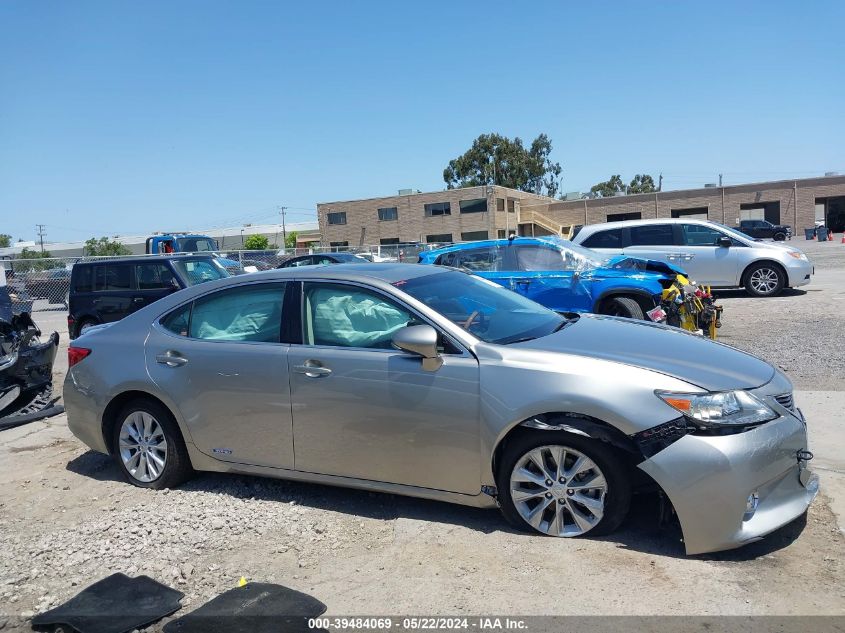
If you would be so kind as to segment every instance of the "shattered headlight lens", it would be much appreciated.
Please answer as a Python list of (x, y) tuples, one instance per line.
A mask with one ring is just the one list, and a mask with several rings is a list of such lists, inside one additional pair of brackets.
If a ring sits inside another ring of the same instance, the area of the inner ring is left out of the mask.
[(708, 425), (748, 425), (759, 424), (776, 418), (777, 414), (768, 406), (754, 395), (742, 390), (710, 393), (700, 394), (691, 394), (657, 391), (656, 395), (668, 404), (692, 420)]

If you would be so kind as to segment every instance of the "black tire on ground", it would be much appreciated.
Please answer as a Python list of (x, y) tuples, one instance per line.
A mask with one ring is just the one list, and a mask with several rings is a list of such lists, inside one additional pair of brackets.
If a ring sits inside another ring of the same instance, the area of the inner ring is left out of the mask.
[(631, 490), (626, 465), (616, 451), (606, 443), (561, 431), (538, 431), (523, 434), (508, 443), (501, 457), (496, 475), (498, 495), (502, 513), (509, 523), (520, 530), (541, 533), (523, 519), (516, 508), (511, 497), (510, 484), (510, 476), (515, 466), (522, 456), (531, 450), (542, 446), (559, 445), (577, 450), (593, 460), (602, 472), (608, 485), (603, 516), (597, 525), (582, 535), (597, 536), (608, 534), (616, 530), (626, 517), (630, 506)]
[(773, 237), (774, 241), (784, 241), (786, 238), (786, 234), (782, 232), (777, 232), (779, 233), (775, 233)]
[[(112, 456), (126, 481), (138, 487), (149, 488), (157, 490), (176, 487), (194, 474), (183, 438), (177, 424), (169, 410), (158, 402), (151, 399), (138, 399), (132, 401), (122, 408), (113, 421), (112, 428)], [(158, 477), (148, 482), (139, 481), (129, 473), (121, 457), (119, 445), (121, 426), (128, 416), (139, 411), (147, 413), (153, 417), (162, 428), (167, 445), (167, 454), (164, 468)]]
[(644, 313), (642, 308), (636, 300), (630, 297), (622, 296), (610, 297), (603, 302), (599, 313), (607, 315), (641, 320), (644, 319)]
[(782, 291), (786, 284), (786, 277), (783, 271), (778, 265), (767, 262), (758, 262), (750, 266), (745, 272), (743, 276), (743, 285), (746, 291), (750, 296), (757, 297), (770, 297), (778, 295)]

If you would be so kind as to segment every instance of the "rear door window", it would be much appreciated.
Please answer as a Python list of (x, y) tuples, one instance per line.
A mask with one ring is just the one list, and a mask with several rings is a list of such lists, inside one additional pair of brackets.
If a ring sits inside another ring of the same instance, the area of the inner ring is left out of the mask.
[(94, 275), (95, 290), (100, 291), (127, 291), (132, 289), (132, 267), (128, 264), (104, 264), (96, 267)]
[(630, 227), (630, 246), (665, 246), (674, 245), (674, 237), (672, 225), (668, 224), (647, 224), (649, 225), (634, 226)]
[(281, 318), (285, 287), (285, 282), (271, 284), (256, 284), (219, 291), (195, 301), (191, 314), (188, 330), (191, 338), (220, 341), (261, 342), (279, 343), (281, 339)]
[(175, 280), (173, 273), (166, 264), (158, 263), (143, 263), (135, 265), (135, 270), (138, 290), (146, 290), (170, 288)]
[(565, 267), (562, 254), (558, 250), (535, 245), (516, 246), (516, 252), (519, 271), (562, 271)]
[(594, 233), (585, 239), (582, 245), (588, 248), (598, 248), (621, 249), (627, 246), (625, 238), (625, 229), (619, 228), (617, 229), (610, 229)]
[(463, 268), (477, 272), (489, 272), (502, 270), (502, 249), (496, 246), (485, 247), (462, 250), (447, 253), (439, 257), (437, 263), (441, 265)]

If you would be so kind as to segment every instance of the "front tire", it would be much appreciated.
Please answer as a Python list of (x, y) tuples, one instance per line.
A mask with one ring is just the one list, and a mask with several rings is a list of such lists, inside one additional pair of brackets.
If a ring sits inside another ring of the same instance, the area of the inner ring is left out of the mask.
[(607, 315), (642, 320), (644, 319), (644, 313), (642, 308), (637, 301), (630, 297), (622, 296), (616, 296), (603, 301), (600, 313)]
[(759, 262), (749, 267), (744, 276), (744, 286), (747, 293), (752, 296), (757, 297), (769, 297), (778, 295), (786, 285), (786, 278), (785, 274), (777, 265), (766, 262)]
[(138, 487), (156, 489), (173, 488), (189, 478), (192, 473), (189, 456), (177, 424), (168, 410), (159, 403), (151, 400), (135, 400), (122, 409), (113, 425), (112, 454), (125, 479), (130, 483)]
[(775, 233), (773, 237), (774, 241), (785, 241), (786, 239), (786, 234), (782, 232), (777, 232), (779, 233)]
[(630, 505), (631, 489), (625, 473), (625, 468), (612, 448), (600, 442), (559, 431), (540, 431), (519, 436), (506, 447), (501, 460), (497, 480), (501, 509), (506, 519), (518, 529), (536, 531), (549, 536), (574, 537), (588, 534), (595, 536), (607, 534), (615, 530), (624, 520)]

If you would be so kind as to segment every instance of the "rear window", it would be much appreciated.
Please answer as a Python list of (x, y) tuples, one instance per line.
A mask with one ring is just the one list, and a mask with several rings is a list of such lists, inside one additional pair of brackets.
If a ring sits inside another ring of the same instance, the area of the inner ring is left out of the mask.
[(625, 229), (619, 228), (617, 229), (611, 229), (597, 232), (585, 239), (582, 245), (588, 248), (624, 248), (626, 245), (624, 239), (624, 233)]
[(636, 246), (674, 245), (674, 239), (673, 230), (671, 225), (656, 225), (651, 224), (647, 225), (637, 226), (630, 227), (630, 246)]

